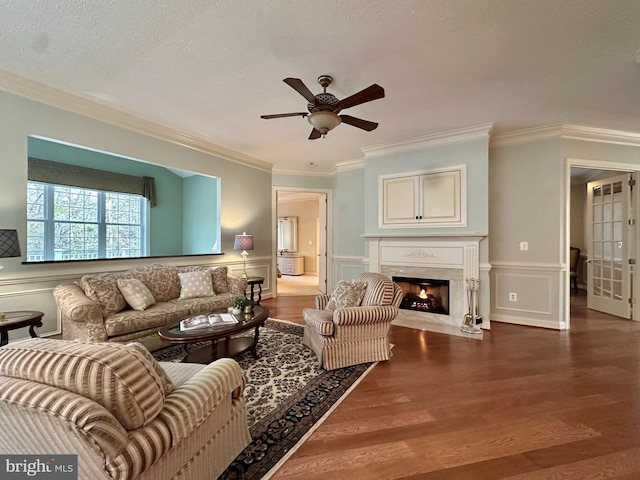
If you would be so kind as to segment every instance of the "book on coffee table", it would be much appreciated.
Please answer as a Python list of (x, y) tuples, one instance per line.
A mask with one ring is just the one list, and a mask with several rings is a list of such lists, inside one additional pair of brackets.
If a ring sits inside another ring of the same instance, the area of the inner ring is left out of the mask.
[(238, 323), (238, 320), (229, 314), (224, 314), (212, 313), (210, 314), (202, 314), (186, 318), (180, 321), (180, 330), (183, 331), (201, 328), (208, 328), (216, 325)]

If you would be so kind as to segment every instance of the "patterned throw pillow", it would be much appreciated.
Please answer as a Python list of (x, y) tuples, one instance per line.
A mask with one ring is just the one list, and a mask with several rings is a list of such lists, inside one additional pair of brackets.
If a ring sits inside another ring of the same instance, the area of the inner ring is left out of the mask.
[(100, 306), (103, 316), (109, 316), (119, 312), (126, 308), (127, 303), (117, 285), (117, 278), (130, 278), (130, 275), (124, 274), (102, 273), (103, 274), (86, 275), (81, 278), (81, 286), (87, 297), (95, 303)]
[(227, 281), (228, 271), (227, 266), (220, 266), (212, 269), (211, 272), (214, 288), (216, 294), (226, 293), (230, 292), (228, 285), (228, 279)]
[(210, 272), (202, 270), (204, 271), (198, 271), (182, 273), (179, 273), (181, 288), (180, 299), (184, 299), (201, 297), (212, 296), (214, 295), (212, 280)]
[(119, 278), (117, 281), (117, 285), (128, 304), (135, 310), (141, 311), (156, 303), (155, 299), (149, 289), (140, 280), (133, 278)]
[(327, 310), (333, 311), (340, 308), (359, 306), (365, 294), (366, 284), (363, 282), (352, 281), (354, 282), (341, 281), (338, 284), (332, 294), (325, 308)]

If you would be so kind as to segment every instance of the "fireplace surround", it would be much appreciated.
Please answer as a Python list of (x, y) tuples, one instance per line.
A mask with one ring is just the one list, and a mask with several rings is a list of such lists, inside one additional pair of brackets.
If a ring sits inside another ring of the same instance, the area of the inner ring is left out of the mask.
[(458, 335), (468, 309), (466, 278), (479, 279), (479, 244), (484, 236), (460, 235), (432, 236), (394, 236), (390, 235), (380, 236), (367, 235), (370, 271), (382, 273), (390, 277), (415, 277), (448, 282), (449, 310), (448, 315), (433, 312), (401, 309), (397, 318), (399, 322), (407, 321), (430, 331), (434, 325), (434, 330)]

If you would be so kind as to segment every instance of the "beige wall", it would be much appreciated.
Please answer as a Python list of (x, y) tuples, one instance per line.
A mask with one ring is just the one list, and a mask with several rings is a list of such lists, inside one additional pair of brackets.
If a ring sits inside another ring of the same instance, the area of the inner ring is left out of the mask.
[(304, 256), (305, 273), (312, 274), (317, 274), (316, 234), (316, 223), (318, 216), (318, 200), (278, 203), (277, 217), (290, 216), (294, 216), (298, 217), (298, 253)]

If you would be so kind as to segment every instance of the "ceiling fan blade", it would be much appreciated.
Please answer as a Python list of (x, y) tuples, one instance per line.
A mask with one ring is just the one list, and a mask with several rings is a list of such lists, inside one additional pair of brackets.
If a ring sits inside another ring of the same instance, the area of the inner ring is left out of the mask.
[(365, 120), (348, 115), (340, 115), (342, 122), (367, 131), (371, 131), (377, 128), (378, 123)]
[(320, 131), (314, 128), (313, 128), (309, 137), (307, 138), (310, 140), (312, 140), (320, 138), (322, 135)]
[(274, 114), (268, 115), (261, 115), (261, 117), (259, 118), (265, 119), (269, 119), (287, 117), (300, 116), (304, 117), (309, 115), (309, 113), (307, 112), (297, 112), (293, 113)]
[(294, 78), (288, 78), (283, 79), (283, 81), (299, 93), (306, 99), (311, 103), (315, 103), (315, 96), (306, 86), (300, 79)]
[(384, 90), (380, 85), (374, 84), (340, 101), (339, 104), (343, 109), (351, 107), (377, 99), (384, 98), (385, 94)]

